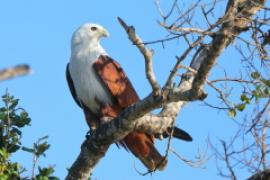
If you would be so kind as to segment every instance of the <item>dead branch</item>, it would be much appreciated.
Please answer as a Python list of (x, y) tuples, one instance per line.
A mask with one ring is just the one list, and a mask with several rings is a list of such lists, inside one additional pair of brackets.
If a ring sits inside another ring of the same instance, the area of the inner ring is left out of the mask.
[(20, 65), (18, 65), (14, 67), (8, 68), (1, 70), (0, 71), (0, 81), (2, 81), (6, 80), (20, 76), (22, 76), (30, 73), (30, 71), (31, 71), (29, 66), (24, 64)]
[(186, 163), (188, 165), (192, 167), (199, 168), (201, 168), (203, 164), (205, 164), (209, 159), (210, 158), (206, 156), (206, 152), (203, 153), (203, 154), (199, 152), (197, 156), (196, 154), (196, 159), (194, 160), (190, 160), (185, 158), (181, 155), (178, 153), (177, 152), (177, 151), (172, 148), (170, 148), (169, 151), (171, 152), (178, 158), (182, 161)]
[(224, 160), (228, 169), (230, 173), (229, 178), (230, 176), (232, 180), (236, 180), (237, 179), (236, 177), (236, 173), (235, 175), (234, 169), (231, 164), (230, 159), (230, 155), (228, 153), (228, 149), (226, 143), (223, 141), (221, 141), (222, 146), (224, 151)]
[[(176, 116), (179, 110), (178, 107), (174, 108), (172, 107), (170, 115), (174, 112), (175, 116), (163, 116), (146, 115), (150, 112), (155, 109), (160, 108), (164, 104), (181, 101), (190, 101), (196, 99), (186, 99), (191, 97), (189, 92), (183, 92), (179, 89), (173, 89), (170, 93), (164, 92), (160, 95), (156, 96), (151, 93), (149, 96), (144, 99), (125, 109), (118, 117), (114, 119), (110, 122), (103, 125), (93, 132), (89, 138), (85, 140), (81, 148), (81, 152), (79, 156), (75, 162), (70, 169), (67, 179), (84, 179), (89, 176), (90, 173), (101, 158), (103, 157), (109, 146), (109, 145), (122, 139), (130, 132), (136, 130), (153, 134), (162, 134), (168, 130), (176, 119)], [(81, 169), (82, 165), (85, 168)], [(100, 148), (103, 151), (99, 151)]]
[(241, 78), (221, 78), (219, 79), (211, 80), (210, 83), (226, 82), (233, 82), (240, 83), (255, 84), (256, 82), (256, 80), (245, 80)]
[[(269, 120), (267, 114), (270, 111), (263, 110), (267, 107), (270, 108), (266, 105), (262, 111), (258, 111), (256, 107), (251, 116), (255, 116), (256, 120), (256, 125), (252, 124), (253, 127), (250, 131), (250, 125), (247, 124), (251, 121), (249, 119), (245, 118), (243, 122), (239, 126), (238, 130), (230, 141), (221, 141), (223, 151), (221, 152), (213, 147), (215, 156), (223, 162), (226, 166), (227, 173), (225, 173), (220, 169), (218, 168), (220, 175), (228, 178), (233, 179), (237, 178), (235, 173), (238, 167), (242, 168), (245, 167), (253, 176), (249, 178), (250, 180), (265, 179), (269, 178), (269, 163), (268, 161), (270, 152), (269, 149)], [(239, 148), (239, 140), (243, 147)], [(266, 121), (262, 116), (266, 117)]]
[(207, 35), (212, 36), (216, 33), (214, 33), (208, 30), (204, 30), (196, 28), (192, 28), (176, 27), (175, 25), (171, 26), (167, 26), (166, 24), (162, 23), (160, 23), (160, 27), (161, 26), (171, 31), (173, 31), (180, 32), (189, 34), (191, 33), (195, 33), (201, 35)]
[(118, 20), (121, 25), (125, 30), (127, 33), (129, 38), (133, 44), (135, 44), (140, 51), (144, 57), (145, 61), (145, 70), (147, 78), (152, 87), (153, 91), (153, 92), (155, 95), (159, 94), (160, 90), (160, 86), (157, 81), (154, 73), (152, 60), (153, 58), (153, 51), (149, 50), (144, 44), (140, 37), (135, 33), (135, 28), (132, 26), (127, 26), (125, 22), (119, 17), (118, 16)]

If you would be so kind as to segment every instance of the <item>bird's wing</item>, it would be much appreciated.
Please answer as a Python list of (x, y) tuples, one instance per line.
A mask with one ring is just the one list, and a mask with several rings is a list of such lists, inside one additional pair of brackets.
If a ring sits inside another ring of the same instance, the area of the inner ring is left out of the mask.
[[(115, 107), (114, 106), (110, 107), (112, 109), (107, 110), (108, 114), (113, 114), (113, 111), (115, 116), (121, 112), (121, 108), (123, 108), (127, 107), (132, 104), (138, 101), (140, 99), (139, 98), (131, 83), (126, 75), (123, 70), (118, 63), (108, 56), (103, 56), (102, 54), (94, 64), (93, 66), (97, 73), (101, 78), (101, 79), (114, 97), (116, 97), (117, 100), (121, 107), (120, 109), (119, 106)], [(186, 132), (174, 126), (173, 137), (187, 141), (192, 141), (192, 137)], [(165, 134), (163, 136), (168, 138), (169, 134)]]
[(99, 117), (94, 113), (85, 105), (81, 102), (76, 93), (76, 92), (73, 81), (70, 74), (69, 69), (69, 64), (68, 62), (66, 69), (66, 77), (68, 84), (69, 88), (73, 98), (77, 105), (83, 109), (88, 126), (92, 129), (94, 129), (98, 126), (99, 122)]
[[(101, 55), (97, 60), (93, 65), (93, 66), (101, 80), (115, 99), (117, 103), (112, 105), (108, 111), (107, 109), (107, 116), (109, 114), (117, 116), (123, 109), (133, 104), (139, 100), (139, 98), (131, 83), (118, 63), (111, 58), (107, 56)], [(133, 154), (139, 158), (142, 162), (149, 170), (162, 169), (166, 166), (167, 162), (166, 158), (162, 156), (154, 146), (153, 137), (155, 136), (147, 134), (138, 132), (132, 132), (126, 136), (120, 143), (122, 145), (130, 150)]]
[(68, 84), (69, 88), (73, 98), (77, 104), (78, 106), (82, 108), (82, 106), (79, 99), (78, 99), (74, 85), (74, 84), (69, 71), (69, 62), (66, 67), (66, 77)]
[(108, 56), (102, 55), (101, 55), (93, 65), (93, 66), (95, 70), (110, 92), (116, 99), (119, 105), (123, 108), (125, 108), (133, 104), (139, 100), (139, 98), (131, 83), (126, 75), (123, 70), (118, 63)]

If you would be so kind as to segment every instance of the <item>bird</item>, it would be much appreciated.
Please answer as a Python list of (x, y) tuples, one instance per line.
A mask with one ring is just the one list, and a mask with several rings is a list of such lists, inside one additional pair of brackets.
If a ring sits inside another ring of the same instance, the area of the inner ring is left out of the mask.
[[(93, 131), (105, 123), (116, 117), (127, 107), (139, 101), (140, 99), (126, 74), (118, 62), (111, 58), (101, 45), (100, 41), (102, 37), (108, 37), (109, 33), (103, 26), (93, 23), (86, 23), (79, 27), (73, 34), (71, 40), (71, 53), (70, 60), (66, 68), (66, 77), (70, 91), (74, 100), (84, 113), (86, 121), (91, 131)], [(167, 158), (161, 155), (154, 145), (154, 140), (155, 136), (145, 133), (133, 131), (118, 143), (134, 154), (145, 166), (149, 171), (162, 170), (164, 169), (167, 163)], [(174, 128), (174, 136), (187, 141), (191, 141), (192, 139), (190, 135), (181, 129)]]

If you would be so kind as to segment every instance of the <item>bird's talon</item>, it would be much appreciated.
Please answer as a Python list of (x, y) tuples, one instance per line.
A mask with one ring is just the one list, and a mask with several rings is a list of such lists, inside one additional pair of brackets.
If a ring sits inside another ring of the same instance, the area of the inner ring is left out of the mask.
[(93, 130), (90, 130), (86, 133), (85, 138), (88, 139), (89, 139), (89, 137), (93, 134)]

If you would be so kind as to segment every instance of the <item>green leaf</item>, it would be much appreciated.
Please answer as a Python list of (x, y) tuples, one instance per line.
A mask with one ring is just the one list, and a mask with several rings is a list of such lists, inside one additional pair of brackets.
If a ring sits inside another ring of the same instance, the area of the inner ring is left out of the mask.
[(9, 153), (5, 150), (7, 149), (2, 149), (4, 148), (0, 149), (0, 159), (1, 161), (0, 162), (5, 161), (9, 158)]
[(51, 167), (44, 168), (38, 167), (39, 173), (34, 179), (37, 180), (60, 180), (60, 179), (54, 176), (51, 175), (55, 172), (53, 171), (55, 171), (53, 167), (49, 166)]
[(24, 118), (29, 118), (29, 116), (27, 112), (26, 111), (22, 111), (20, 114), (20, 117), (26, 119)]
[(12, 109), (13, 109), (18, 105), (19, 99), (15, 99), (11, 101), (11, 104), (9, 108)]
[(261, 76), (259, 72), (256, 71), (251, 73), (251, 77), (254, 79), (259, 79)]
[(250, 98), (248, 98), (246, 94), (242, 94), (240, 98), (242, 102), (244, 102), (248, 104), (250, 103)]
[(29, 117), (27, 112), (23, 111), (22, 111), (18, 117), (17, 115), (14, 122), (13, 120), (13, 125), (14, 125), (20, 128), (26, 126), (26, 125), (30, 125), (31, 119)]
[(247, 104), (240, 104), (236, 106), (237, 110), (242, 111), (245, 109), (246, 105)]
[(22, 150), (26, 152), (28, 152), (34, 154), (35, 152), (35, 150), (31, 148), (26, 147), (22, 147)]
[(265, 88), (264, 93), (265, 97), (269, 97), (270, 95), (270, 88)]
[(38, 139), (38, 142), (40, 142), (48, 139), (50, 137), (47, 135)]
[(17, 128), (13, 127), (11, 130), (11, 131), (13, 134), (21, 136), (22, 132)]
[(7, 148), (9, 153), (13, 153), (19, 150), (20, 148), (20, 146), (15, 144), (12, 144), (7, 147), (9, 148)]
[(1, 107), (0, 110), (0, 112), (6, 112), (6, 108), (5, 107)]
[(0, 174), (0, 179), (3, 180), (8, 180), (9, 178), (10, 177), (6, 174)]
[(270, 87), (270, 80), (262, 80), (262, 81), (266, 86)]
[(228, 115), (230, 118), (234, 118), (235, 117), (237, 113), (235, 109), (231, 109), (228, 111)]
[(54, 173), (54, 171), (53, 167), (43, 168), (39, 167), (38, 170), (39, 168), (39, 174), (43, 176), (48, 176)]
[(10, 96), (7, 92), (6, 94), (2, 96), (2, 99), (4, 103), (9, 103), (11, 100), (12, 102), (13, 96)]
[(6, 119), (6, 114), (4, 112), (0, 111), (0, 120), (2, 120)]
[(46, 142), (43, 143), (38, 145), (36, 149), (36, 154), (37, 156), (41, 156), (41, 155), (45, 156), (45, 151), (49, 149), (50, 146), (51, 145)]

